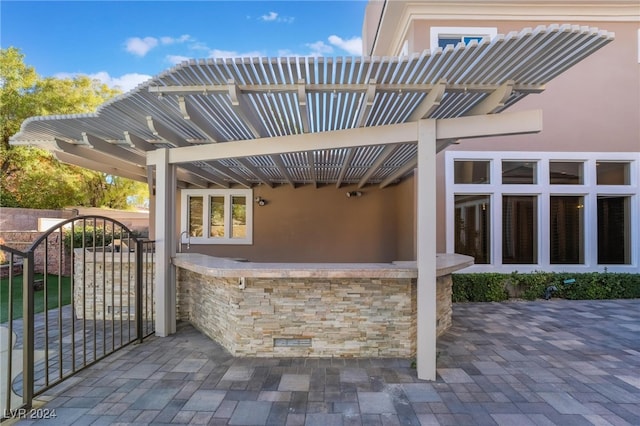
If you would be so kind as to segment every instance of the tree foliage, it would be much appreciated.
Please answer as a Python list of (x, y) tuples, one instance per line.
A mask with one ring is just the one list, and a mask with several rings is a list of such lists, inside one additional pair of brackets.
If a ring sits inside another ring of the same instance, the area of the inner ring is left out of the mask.
[(7, 49), (0, 49), (0, 122), (1, 130), (0, 153), (0, 206), (34, 208), (59, 208), (72, 205), (119, 208), (125, 208), (132, 197), (139, 199), (146, 190), (145, 184), (60, 163), (47, 151), (31, 147), (10, 146), (9, 138), (19, 131), (21, 123), (29, 117), (56, 114), (70, 114), (94, 112), (99, 105), (121, 92), (86, 76), (62, 79), (50, 77), (41, 78), (32, 67), (25, 64), (23, 55), (17, 48), (11, 47)]

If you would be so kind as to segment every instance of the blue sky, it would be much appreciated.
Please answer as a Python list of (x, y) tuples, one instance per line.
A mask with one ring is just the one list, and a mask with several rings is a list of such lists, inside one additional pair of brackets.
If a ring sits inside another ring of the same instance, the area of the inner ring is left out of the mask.
[(291, 55), (360, 56), (362, 23), (367, 2), (363, 0), (327, 1), (69, 1), (28, 1), (0, 0), (0, 44), (2, 48), (17, 47), (25, 54), (25, 63), (35, 68), (39, 75), (63, 77), (79, 74), (85, 74), (127, 91), (143, 81), (188, 58), (243, 56), (287, 56)]

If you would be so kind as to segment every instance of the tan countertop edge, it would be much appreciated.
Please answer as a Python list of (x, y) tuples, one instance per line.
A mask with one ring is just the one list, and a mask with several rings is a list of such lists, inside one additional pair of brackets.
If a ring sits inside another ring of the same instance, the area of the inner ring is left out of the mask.
[[(416, 261), (401, 261), (390, 263), (266, 263), (246, 262), (193, 253), (179, 253), (171, 260), (175, 266), (207, 276), (218, 277), (294, 278), (417, 278)], [(456, 254), (437, 254), (437, 276), (446, 275), (474, 264), (472, 257)]]

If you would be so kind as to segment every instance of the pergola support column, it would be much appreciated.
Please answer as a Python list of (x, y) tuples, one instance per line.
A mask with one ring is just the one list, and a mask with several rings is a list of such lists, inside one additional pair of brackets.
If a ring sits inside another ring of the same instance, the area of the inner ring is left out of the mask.
[(436, 305), (436, 170), (436, 120), (419, 120), (418, 125), (418, 139), (417, 196), (417, 251), (416, 255), (418, 275), (417, 282), (417, 350), (416, 357), (418, 378), (424, 380), (436, 380), (436, 322), (437, 318)]
[(165, 337), (176, 332), (176, 271), (170, 259), (175, 256), (176, 242), (175, 216), (176, 166), (169, 163), (169, 149), (163, 148), (149, 153), (156, 167), (155, 224), (156, 260), (155, 294), (156, 300), (156, 336)]

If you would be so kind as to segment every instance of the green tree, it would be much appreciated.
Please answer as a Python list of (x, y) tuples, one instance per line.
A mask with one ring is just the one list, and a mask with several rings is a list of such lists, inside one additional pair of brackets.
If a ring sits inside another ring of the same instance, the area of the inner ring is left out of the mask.
[(93, 113), (97, 107), (121, 92), (86, 76), (63, 79), (49, 77), (41, 78), (32, 67), (25, 64), (23, 54), (15, 47), (0, 50), (0, 124), (1, 128), (0, 155), (0, 206), (36, 208), (59, 208), (71, 205), (122, 208), (126, 207), (128, 197), (140, 195), (147, 187), (143, 184), (60, 163), (47, 151), (31, 147), (10, 146), (9, 138), (19, 131), (21, 123), (29, 117), (56, 114)]

